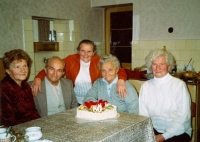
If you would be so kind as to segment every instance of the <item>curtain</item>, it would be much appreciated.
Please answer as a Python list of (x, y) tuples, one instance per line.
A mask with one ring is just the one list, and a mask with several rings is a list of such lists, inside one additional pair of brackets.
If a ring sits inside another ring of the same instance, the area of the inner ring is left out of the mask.
[(39, 41), (49, 41), (50, 27), (50, 21), (48, 20), (39, 19), (38, 22), (38, 27)]

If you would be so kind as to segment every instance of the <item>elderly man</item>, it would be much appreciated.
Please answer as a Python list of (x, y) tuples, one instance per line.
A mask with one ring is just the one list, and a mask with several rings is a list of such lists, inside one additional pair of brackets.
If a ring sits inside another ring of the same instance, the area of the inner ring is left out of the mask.
[(146, 116), (151, 117), (156, 137), (156, 142), (189, 142), (191, 134), (191, 119), (190, 102), (191, 104), (190, 95), (188, 89), (185, 83), (181, 80), (172, 76), (168, 73), (171, 69), (175, 62), (172, 54), (167, 51), (163, 50), (155, 50), (150, 52), (148, 56), (145, 58), (146, 62), (146, 66), (151, 69), (154, 75), (154, 78), (149, 80), (142, 84), (140, 92), (139, 101), (139, 114)]
[(99, 79), (95, 81), (91, 89), (88, 91), (86, 96), (85, 97), (84, 102), (89, 101), (96, 101), (102, 99), (102, 100), (106, 100), (110, 103), (118, 107), (118, 111), (122, 112), (126, 112), (131, 113), (138, 114), (139, 108), (138, 100), (138, 96), (136, 91), (133, 85), (128, 81), (126, 81), (126, 85), (128, 90), (128, 95), (124, 98), (119, 97), (119, 96), (116, 92), (117, 82), (118, 78), (117, 73), (119, 69), (120, 64), (118, 60), (115, 56), (111, 55), (104, 55), (100, 60), (98, 65), (103, 77), (104, 78), (99, 78)]
[[(42, 88), (43, 92), (39, 93), (34, 99), (36, 106), (37, 109), (41, 117), (61, 112), (78, 106), (78, 105), (74, 92), (73, 88), (73, 84), (71, 80), (63, 78), (61, 77), (64, 75), (65, 63), (63, 60), (58, 57), (54, 56), (47, 60), (46, 65), (44, 69), (46, 74), (45, 78), (42, 82)], [(32, 82), (28, 83), (32, 85)]]

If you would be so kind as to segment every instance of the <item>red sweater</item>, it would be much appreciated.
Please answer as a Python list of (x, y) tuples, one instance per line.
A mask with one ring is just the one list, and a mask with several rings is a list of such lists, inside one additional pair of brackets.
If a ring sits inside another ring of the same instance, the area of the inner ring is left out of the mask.
[(29, 85), (26, 81), (22, 81), (21, 88), (13, 79), (12, 80), (8, 74), (1, 82), (0, 87), (0, 125), (8, 126), (12, 126), (35, 119), (40, 118), (34, 103), (33, 97), (30, 86)]
[[(79, 72), (80, 68), (80, 55), (78, 54), (72, 54), (74, 55), (70, 55), (63, 59), (66, 65), (65, 72), (66, 78), (71, 79), (75, 84), (75, 80)], [(95, 80), (102, 77), (101, 72), (98, 68), (98, 63), (101, 57), (97, 55), (94, 55), (91, 60), (89, 71), (90, 69), (90, 73), (91, 81), (93, 84)], [(121, 79), (126, 80), (127, 78), (127, 77), (126, 73), (124, 69), (120, 68), (118, 74), (118, 78)], [(46, 75), (43, 69), (42, 71), (40, 71), (36, 77), (37, 78), (39, 78), (43, 80)]]

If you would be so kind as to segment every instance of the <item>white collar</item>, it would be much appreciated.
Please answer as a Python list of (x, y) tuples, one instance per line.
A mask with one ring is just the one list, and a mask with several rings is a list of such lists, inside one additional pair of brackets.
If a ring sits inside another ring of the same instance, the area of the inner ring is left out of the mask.
[(164, 80), (170, 76), (168, 72), (166, 75), (160, 78), (156, 78), (154, 75), (154, 80), (156, 81), (160, 81)]

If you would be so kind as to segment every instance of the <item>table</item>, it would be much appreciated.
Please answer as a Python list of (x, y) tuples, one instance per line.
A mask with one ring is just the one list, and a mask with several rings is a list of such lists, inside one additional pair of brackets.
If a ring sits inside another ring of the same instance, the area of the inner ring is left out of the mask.
[(75, 118), (76, 112), (76, 108), (59, 113), (34, 120), (14, 126), (11, 128), (17, 132), (25, 133), (25, 129), (32, 126), (38, 126), (42, 128), (43, 137), (41, 139), (51, 140), (55, 142), (63, 142), (67, 141), (78, 142), (90, 142), (94, 141), (103, 142), (126, 142), (130, 141), (139, 142), (155, 142), (155, 138), (151, 121), (152, 120), (148, 117), (126, 113), (118, 113), (121, 115), (117, 119), (108, 121), (96, 122), (77, 123), (77, 119)]

